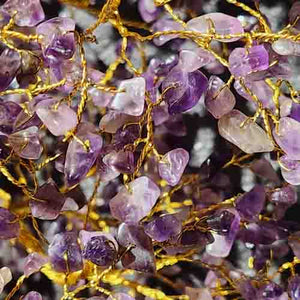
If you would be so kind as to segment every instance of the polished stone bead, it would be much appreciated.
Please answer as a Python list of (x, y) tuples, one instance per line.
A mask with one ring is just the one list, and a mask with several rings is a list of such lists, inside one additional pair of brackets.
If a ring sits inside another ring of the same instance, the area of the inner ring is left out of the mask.
[(234, 107), (236, 103), (235, 97), (228, 87), (219, 77), (213, 75), (210, 77), (205, 97), (205, 105), (208, 111), (217, 119), (221, 118), (224, 115), (230, 112)]
[(241, 126), (243, 122), (247, 120), (247, 116), (241, 112), (237, 110), (232, 110), (230, 113), (222, 117), (218, 122), (218, 127), (220, 135), (225, 139), (232, 143), (238, 147), (243, 151), (249, 154), (261, 152), (269, 152), (273, 151), (274, 147), (273, 143), (268, 137), (265, 131), (257, 124), (250, 121), (244, 123), (244, 126)]
[(35, 125), (26, 129), (19, 131), (16, 132), (8, 136), (8, 141), (10, 145), (13, 149), (15, 153), (16, 153), (21, 157), (27, 159), (31, 159), (35, 160), (40, 158), (41, 154), (42, 154), (43, 148), (40, 142), (39, 137), (38, 129)]
[(295, 275), (295, 276), (289, 278), (288, 287), (288, 291), (289, 295), (291, 298), (291, 300), (299, 300), (300, 298), (300, 277), (299, 275)]
[(18, 220), (17, 220), (15, 215), (13, 215), (10, 211), (5, 208), (0, 207), (0, 240), (12, 239), (18, 236), (20, 228)]
[(30, 291), (32, 292), (27, 293), (24, 298), (21, 299), (23, 300), (43, 300), (41, 294), (35, 291)]
[(146, 85), (144, 77), (135, 77), (137, 78), (127, 79), (122, 81), (119, 86), (120, 93), (117, 93), (110, 104), (110, 108), (118, 111), (122, 113), (134, 116), (140, 116), (143, 112), (145, 100), (145, 89)]
[(77, 132), (77, 136), (84, 142), (89, 141), (89, 149), (86, 149), (80, 142), (75, 139), (72, 139), (68, 146), (66, 156), (64, 168), (64, 172), (67, 184), (70, 186), (74, 185), (80, 182), (81, 179), (83, 179), (95, 162), (100, 153), (103, 144), (103, 140), (101, 136), (97, 134), (88, 131), (87, 132), (83, 125)]
[(283, 155), (279, 160), (281, 169), (281, 173), (286, 182), (293, 185), (300, 185), (300, 162), (295, 160), (291, 160), (287, 155)]
[(116, 133), (118, 129), (122, 126), (127, 123), (133, 123), (137, 121), (137, 117), (128, 115), (121, 113), (113, 111), (108, 111), (101, 119), (99, 125), (100, 130), (101, 130), (108, 133)]
[(75, 49), (75, 38), (74, 33), (75, 27), (75, 23), (73, 19), (65, 17), (57, 17), (46, 21), (38, 25), (36, 30), (37, 34), (41, 35), (43, 36), (42, 43), (41, 41), (43, 53), (46, 59), (52, 64), (58, 63), (64, 60), (70, 59), (74, 55)]
[(65, 135), (69, 131), (75, 127), (77, 123), (77, 117), (75, 111), (64, 103), (60, 104), (57, 109), (53, 107), (55, 103), (55, 99), (50, 99), (48, 100), (44, 100), (37, 104), (36, 108), (36, 112), (38, 116), (47, 128), (53, 135), (58, 136)]
[(48, 262), (48, 258), (45, 256), (40, 255), (39, 253), (33, 252), (34, 253), (30, 253), (25, 259), (24, 264), (24, 274), (27, 278), (28, 277), (32, 274), (38, 272), (42, 266), (46, 264)]
[(179, 56), (179, 65), (182, 70), (186, 72), (192, 72), (206, 65), (215, 61), (215, 57), (208, 51), (199, 47), (198, 48), (192, 49), (184, 49), (180, 51)]
[[(243, 34), (244, 30), (242, 24), (237, 18), (227, 15), (223, 13), (210, 13), (194, 18), (187, 22), (187, 26), (188, 30), (196, 31), (200, 33), (208, 33), (210, 29), (214, 29), (217, 34), (222, 35), (226, 35)], [(218, 40), (226, 43), (239, 40), (242, 37), (234, 37), (229, 39), (220, 39)]]
[(107, 266), (111, 265), (114, 261), (116, 257), (116, 250), (114, 245), (113, 242), (103, 235), (98, 235), (90, 238), (90, 239), (86, 244), (83, 250), (82, 254), (84, 258), (90, 261), (99, 266)]
[(157, 7), (154, 3), (154, 0), (141, 0), (139, 1), (138, 2), (138, 9), (140, 14), (142, 18), (146, 23), (150, 23), (156, 20), (161, 12), (161, 8)]
[[(227, 211), (233, 214), (235, 216), (234, 217), (231, 221), (230, 229), (228, 230), (227, 228), (227, 231), (226, 235), (212, 232), (213, 237), (214, 241), (206, 246), (206, 252), (212, 256), (217, 257), (226, 257), (229, 255), (237, 234), (239, 230), (240, 222), (240, 217), (238, 213), (235, 209), (228, 209)], [(228, 225), (225, 226), (228, 227)]]
[(279, 122), (278, 131), (275, 128), (273, 131), (273, 135), (277, 143), (280, 147), (287, 155), (289, 159), (296, 160), (300, 160), (300, 122), (288, 117), (283, 117), (285, 118), (281, 118)]
[(129, 174), (133, 173), (135, 167), (134, 156), (133, 152), (129, 151), (125, 151), (121, 150), (122, 151), (113, 151), (109, 153), (104, 156), (103, 161), (107, 166), (116, 170), (117, 172), (122, 173)]
[(171, 88), (165, 93), (165, 98), (168, 105), (168, 109), (170, 114), (176, 114), (184, 112), (190, 109), (196, 105), (199, 101), (202, 95), (207, 89), (208, 81), (206, 77), (202, 72), (198, 71), (190, 72), (186, 72), (182, 71), (180, 67), (174, 67), (169, 73), (166, 77), (162, 84), (162, 89)]
[(21, 59), (20, 54), (16, 51), (12, 49), (7, 48), (1, 53), (0, 58), (0, 91), (2, 91), (6, 89), (12, 81), (14, 78), (21, 65)]
[(17, 13), (14, 19), (15, 23), (19, 26), (25, 26), (32, 27), (36, 25), (45, 19), (45, 14), (41, 5), (40, 0), (7, 0), (3, 6), (1, 6), (1, 9), (10, 14), (12, 16), (17, 10)]
[(262, 44), (257, 46), (253, 46), (249, 49), (243, 48), (235, 48), (231, 53), (229, 57), (229, 69), (232, 75), (236, 77), (244, 77), (249, 74), (253, 72), (262, 71), (268, 69), (269, 65), (269, 56), (267, 51)]
[(189, 154), (185, 149), (181, 148), (177, 148), (177, 149), (172, 150), (165, 154), (162, 159), (158, 162), (158, 170), (159, 174), (162, 179), (166, 180), (169, 185), (174, 186), (179, 182), (184, 171), (188, 163), (189, 159)]
[(253, 221), (257, 221), (260, 213), (264, 207), (266, 195), (265, 194), (265, 190), (263, 186), (261, 185), (256, 185), (253, 189), (237, 199), (235, 203), (237, 204), (235, 206), (241, 217), (243, 219), (250, 222)]
[(145, 233), (149, 236), (154, 240), (159, 242), (163, 242), (174, 236), (178, 235), (181, 231), (182, 227), (181, 222), (174, 215), (170, 214), (155, 218), (153, 221), (151, 221), (145, 225), (144, 226)]
[(121, 258), (122, 264), (125, 268), (132, 269), (142, 272), (153, 273), (156, 269), (155, 264), (155, 260), (152, 243), (151, 239), (145, 233), (142, 226), (125, 224), (126, 223), (122, 223), (119, 227), (117, 237), (118, 242), (121, 246), (125, 247), (134, 246)]
[(77, 241), (77, 234), (74, 232), (65, 232), (63, 233), (59, 233), (55, 235), (48, 249), (48, 254), (51, 263), (54, 269), (58, 272), (66, 272), (68, 269), (72, 272), (80, 270), (83, 266), (82, 261), (81, 250), (79, 245)]
[[(124, 185), (115, 197), (111, 199), (109, 204), (111, 213), (113, 217), (123, 222), (128, 223), (134, 223), (136, 224), (149, 213), (156, 202), (160, 194), (160, 190), (156, 184), (152, 180), (145, 176), (141, 176), (128, 184), (129, 191)], [(141, 198), (143, 200), (141, 203)]]
[[(152, 27), (153, 32), (169, 31), (171, 30), (182, 31), (184, 30), (183, 26), (179, 23), (173, 20), (174, 19), (161, 18), (154, 23)], [(178, 35), (174, 34), (169, 34), (167, 35), (161, 35), (157, 37), (154, 38), (153, 41), (156, 46), (162, 46), (166, 43), (178, 37)]]
[(55, 183), (51, 179), (40, 187), (38, 189), (33, 199), (29, 201), (31, 212), (33, 217), (38, 218), (44, 220), (52, 220), (56, 219), (59, 215), (62, 208), (65, 202), (65, 197), (59, 191)]

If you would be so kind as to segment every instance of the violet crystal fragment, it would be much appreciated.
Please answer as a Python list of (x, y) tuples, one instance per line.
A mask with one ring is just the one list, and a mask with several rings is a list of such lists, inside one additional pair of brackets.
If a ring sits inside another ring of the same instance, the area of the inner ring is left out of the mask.
[(32, 292), (27, 293), (24, 298), (21, 299), (23, 300), (43, 300), (41, 294), (35, 291), (30, 291)]
[(150, 238), (146, 235), (142, 227), (137, 225), (131, 225), (123, 223), (119, 226), (117, 239), (120, 245), (124, 247), (133, 246), (133, 248), (123, 256), (122, 261), (123, 266), (127, 268), (132, 269), (143, 272), (152, 273), (155, 271), (155, 261), (152, 243)]
[(17, 219), (15, 215), (14, 215), (8, 210), (4, 208), (0, 207), (0, 240), (12, 239), (18, 236), (20, 227)]
[(289, 279), (288, 287), (288, 291), (289, 295), (291, 298), (291, 300), (299, 300), (300, 298), (300, 276), (296, 275)]
[(186, 166), (187, 166), (189, 159), (189, 155), (188, 153), (185, 149), (179, 148), (170, 151), (164, 155), (162, 159), (159, 161), (158, 166), (158, 172), (162, 179), (166, 180), (169, 185), (174, 186), (179, 182), (182, 175)]
[(190, 109), (196, 105), (199, 101), (202, 95), (205, 91), (209, 82), (203, 73), (197, 70), (192, 72), (187, 72), (182, 70), (177, 66), (172, 69), (169, 73), (165, 79), (162, 84), (162, 89), (170, 88), (165, 95), (166, 101), (168, 105), (168, 109), (170, 114), (176, 114), (184, 112)]
[(145, 176), (141, 176), (128, 184), (129, 191), (124, 185), (115, 197), (111, 199), (109, 204), (112, 216), (117, 219), (123, 222), (128, 223), (133, 223), (137, 224), (141, 219), (148, 215), (154, 205), (160, 194), (160, 190), (156, 184), (152, 180)]
[(58, 272), (65, 272), (69, 269), (72, 272), (79, 270), (81, 270), (83, 266), (82, 261), (81, 250), (79, 245), (77, 241), (77, 234), (74, 232), (66, 232), (60, 233), (55, 235), (48, 249), (48, 255), (50, 259), (52, 265), (54, 269)]
[(40, 255), (39, 253), (33, 252), (34, 253), (30, 253), (25, 259), (24, 266), (24, 275), (27, 277), (34, 273), (39, 271), (41, 267), (47, 263), (48, 261), (47, 257)]

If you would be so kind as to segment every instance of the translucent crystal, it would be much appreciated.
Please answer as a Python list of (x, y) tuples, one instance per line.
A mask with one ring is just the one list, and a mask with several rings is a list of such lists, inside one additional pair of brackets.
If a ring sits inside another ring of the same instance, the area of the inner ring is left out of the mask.
[(241, 112), (237, 110), (232, 110), (230, 113), (222, 117), (218, 122), (218, 127), (220, 135), (224, 138), (238, 147), (243, 151), (250, 154), (260, 152), (268, 152), (273, 151), (274, 147), (273, 143), (268, 137), (265, 131), (258, 125), (250, 121), (244, 123), (244, 126), (241, 126), (243, 122), (247, 120), (247, 116)]
[(0, 58), (0, 91), (2, 91), (6, 89), (12, 81), (14, 78), (21, 64), (21, 59), (20, 54), (16, 51), (12, 49), (7, 48), (1, 53)]
[(170, 151), (163, 156), (163, 158), (159, 161), (158, 166), (159, 175), (165, 180), (166, 180), (169, 185), (174, 186), (179, 182), (182, 175), (186, 166), (187, 166), (189, 159), (189, 155), (188, 153), (185, 149), (179, 148)]
[(38, 116), (52, 134), (56, 136), (65, 135), (69, 131), (75, 127), (77, 123), (77, 117), (75, 112), (70, 107), (63, 103), (59, 105), (57, 109), (54, 107), (55, 101), (51, 99), (39, 102), (36, 107), (36, 112)]
[(24, 274), (27, 278), (28, 277), (32, 274), (39, 271), (41, 267), (47, 263), (48, 261), (47, 257), (40, 255), (39, 253), (33, 252), (34, 253), (30, 253), (25, 259), (24, 264)]
[(103, 161), (106, 165), (114, 169), (118, 172), (123, 173), (129, 173), (127, 174), (133, 173), (135, 165), (134, 160), (134, 156), (133, 152), (129, 151), (124, 151), (122, 150), (118, 152), (117, 151), (113, 151), (104, 156)]
[(19, 233), (19, 223), (17, 220), (15, 215), (14, 215), (8, 210), (4, 208), (0, 207), (0, 240), (11, 239), (17, 237)]
[[(236, 18), (222, 13), (210, 13), (194, 18), (187, 22), (187, 26), (188, 30), (192, 30), (201, 33), (208, 33), (210, 29), (214, 29), (217, 34), (222, 35), (226, 35), (243, 34), (244, 30), (242, 25), (240, 21)], [(220, 39), (218, 40), (226, 43), (239, 40), (242, 37), (234, 37), (229, 39)]]
[(243, 77), (253, 72), (262, 71), (268, 69), (269, 65), (269, 56), (267, 51), (262, 44), (257, 46), (253, 46), (249, 49), (243, 48), (235, 48), (231, 53), (229, 57), (229, 69), (232, 74), (237, 77)]
[(174, 236), (178, 235), (181, 231), (182, 228), (181, 223), (174, 215), (170, 214), (155, 218), (153, 221), (151, 221), (144, 226), (145, 233), (150, 236), (153, 240), (160, 242), (166, 241), (167, 240), (173, 236)]
[(59, 191), (55, 183), (51, 179), (49, 181), (38, 188), (37, 192), (34, 196), (35, 199), (30, 200), (30, 206), (33, 217), (38, 218), (44, 220), (53, 220), (57, 218), (65, 202), (65, 198)]
[(282, 150), (288, 155), (289, 159), (296, 160), (300, 160), (300, 138), (299, 140), (300, 134), (299, 135), (300, 126), (300, 122), (288, 117), (283, 117), (285, 118), (281, 118), (279, 122), (278, 131), (275, 129), (273, 131), (273, 135), (276, 141)]
[(16, 132), (10, 135), (9, 134), (8, 140), (10, 145), (17, 154), (21, 157), (27, 159), (31, 159), (35, 160), (39, 158), (41, 156), (43, 149), (39, 139), (38, 129), (35, 125), (26, 129), (19, 131)]
[(52, 265), (55, 270), (59, 272), (65, 272), (69, 269), (72, 272), (82, 269), (83, 266), (82, 263), (81, 249), (77, 241), (77, 234), (74, 232), (66, 232), (60, 233), (55, 235), (48, 249), (48, 255), (50, 259)]
[(75, 40), (74, 33), (75, 27), (75, 23), (73, 19), (64, 17), (57, 17), (46, 21), (38, 25), (36, 30), (37, 34), (41, 35), (43, 36), (42, 43), (42, 47), (44, 56), (52, 63), (57, 63), (61, 61), (66, 59), (70, 59), (73, 55), (75, 51)]
[(152, 22), (157, 19), (157, 18), (161, 12), (161, 8), (159, 8), (154, 4), (154, 0), (142, 0), (138, 2), (138, 9), (141, 16), (144, 21), (148, 23)]
[(224, 115), (230, 112), (234, 107), (236, 103), (235, 97), (228, 87), (219, 77), (213, 75), (210, 77), (205, 97), (205, 105), (208, 111), (217, 119), (221, 118)]
[(27, 293), (24, 298), (21, 299), (23, 300), (43, 300), (41, 294), (35, 291), (30, 291), (32, 292)]
[(130, 251), (125, 254), (122, 259), (122, 263), (125, 268), (133, 269), (139, 271), (144, 272), (148, 272), (153, 273), (156, 269), (155, 265), (155, 261), (152, 243), (150, 238), (144, 233), (142, 226), (132, 225), (122, 223), (119, 227), (118, 232), (117, 239), (120, 245), (124, 247), (133, 246)]
[(117, 93), (110, 104), (111, 108), (121, 112), (122, 113), (134, 116), (139, 116), (143, 113), (145, 98), (145, 85), (146, 87), (145, 79), (141, 77), (136, 78), (124, 80), (120, 83), (119, 88), (120, 91), (124, 90), (123, 92)]
[(156, 202), (160, 194), (160, 190), (156, 184), (152, 180), (145, 176), (141, 176), (128, 184), (129, 191), (124, 185), (115, 197), (111, 199), (109, 204), (111, 213), (113, 217), (123, 222), (128, 223), (137, 223), (149, 213)]
[(300, 297), (300, 276), (296, 275), (289, 279), (288, 288), (288, 292), (291, 298), (291, 300), (298, 300)]
[(281, 171), (282, 175), (286, 182), (287, 182), (293, 185), (300, 185), (300, 162), (295, 160), (290, 159), (287, 155), (283, 155), (279, 160), (280, 161)]
[(199, 101), (202, 95), (205, 91), (208, 85), (208, 81), (204, 74), (198, 70), (193, 72), (186, 72), (182, 71), (180, 67), (174, 67), (169, 73), (165, 79), (162, 84), (162, 89), (171, 88), (165, 93), (165, 98), (168, 105), (168, 109), (170, 114), (174, 114), (181, 113), (188, 110), (196, 105)]
[(45, 15), (43, 9), (41, 5), (40, 0), (7, 0), (3, 6), (1, 6), (1, 9), (8, 13), (12, 16), (16, 10), (18, 12), (17, 13), (15, 17), (15, 23), (19, 26), (26, 26), (31, 27), (36, 25), (45, 19)]

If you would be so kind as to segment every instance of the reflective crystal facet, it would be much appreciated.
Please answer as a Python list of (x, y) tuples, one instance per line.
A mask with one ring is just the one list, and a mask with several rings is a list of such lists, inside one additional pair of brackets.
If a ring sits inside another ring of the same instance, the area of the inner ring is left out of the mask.
[[(67, 263), (70, 271), (72, 272), (80, 270), (83, 266), (82, 261), (81, 250), (79, 245), (77, 241), (77, 234), (74, 232), (66, 232), (60, 233), (55, 235), (48, 249), (48, 255), (50, 259), (52, 265), (54, 269), (58, 272), (65, 272), (68, 270)], [(66, 260), (67, 257), (67, 262)]]
[(159, 175), (160, 175), (162, 179), (166, 180), (169, 185), (174, 186), (179, 182), (186, 166), (187, 166), (189, 159), (189, 155), (188, 153), (185, 149), (179, 148), (172, 150), (165, 154), (161, 160), (159, 161), (158, 166)]
[(143, 113), (145, 96), (145, 87), (146, 85), (144, 77), (136, 77), (136, 78), (124, 80), (119, 86), (119, 90), (123, 92), (121, 92), (116, 94), (112, 101), (110, 105), (111, 108), (121, 112), (122, 113), (134, 116), (139, 116)]
[(243, 122), (247, 120), (247, 116), (241, 112), (237, 110), (232, 110), (230, 113), (222, 117), (218, 122), (218, 127), (220, 135), (224, 138), (238, 147), (243, 151), (250, 154), (260, 152), (269, 152), (273, 150), (274, 146), (272, 142), (268, 137), (265, 131), (258, 125), (250, 121), (246, 122), (242, 127)]
[(226, 84), (218, 77), (213, 75), (209, 78), (208, 88), (205, 97), (205, 105), (208, 111), (217, 119), (221, 118), (224, 115), (230, 112), (234, 107), (236, 103), (235, 97)]
[(141, 176), (128, 184), (129, 191), (124, 185), (120, 190), (116, 196), (109, 201), (110, 209), (112, 216), (121, 221), (127, 223), (137, 223), (149, 213), (156, 202), (160, 194), (160, 190), (156, 184), (152, 180), (145, 176)]

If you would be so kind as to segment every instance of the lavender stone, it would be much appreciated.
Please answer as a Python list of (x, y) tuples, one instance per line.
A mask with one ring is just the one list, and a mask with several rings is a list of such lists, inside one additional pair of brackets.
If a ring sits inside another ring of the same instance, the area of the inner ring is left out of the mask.
[(4, 208), (0, 207), (0, 240), (12, 239), (18, 236), (20, 227), (15, 215), (14, 215), (8, 210)]
[(35, 291), (30, 291), (32, 292), (27, 293), (24, 298), (21, 299), (23, 300), (42, 300), (42, 298), (41, 294)]
[(25, 259), (24, 266), (24, 274), (27, 278), (28, 277), (32, 274), (38, 272), (42, 266), (46, 264), (48, 261), (47, 257), (41, 255), (35, 252), (32, 252), (34, 253), (30, 253)]

